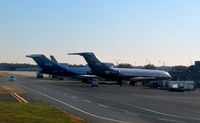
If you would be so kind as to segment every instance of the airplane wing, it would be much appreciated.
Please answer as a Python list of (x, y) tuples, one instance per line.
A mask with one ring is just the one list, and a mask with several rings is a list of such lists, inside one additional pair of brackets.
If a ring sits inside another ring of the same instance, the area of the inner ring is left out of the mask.
[(94, 75), (79, 75), (82, 77), (95, 78), (99, 77), (98, 76)]
[(155, 79), (155, 77), (133, 77), (135, 78), (130, 78), (130, 80), (148, 80)]

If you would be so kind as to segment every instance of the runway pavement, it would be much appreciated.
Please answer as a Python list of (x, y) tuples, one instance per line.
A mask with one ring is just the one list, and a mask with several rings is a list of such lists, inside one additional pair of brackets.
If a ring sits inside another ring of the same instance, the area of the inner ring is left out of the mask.
[(140, 87), (130, 87), (132, 86), (121, 87), (117, 85), (101, 85), (98, 87), (90, 87), (90, 85), (83, 85), (79, 82), (71, 82), (67, 80), (60, 81), (48, 79), (37, 79), (33, 77), (17, 77), (16, 81), (10, 82), (15, 85), (24, 89), (27, 93), (19, 94), (24, 98), (30, 102), (40, 102), (50, 104), (57, 106), (66, 111), (80, 117), (91, 123), (136, 123), (177, 123), (200, 123), (200, 92), (171, 92), (164, 90), (157, 90)]

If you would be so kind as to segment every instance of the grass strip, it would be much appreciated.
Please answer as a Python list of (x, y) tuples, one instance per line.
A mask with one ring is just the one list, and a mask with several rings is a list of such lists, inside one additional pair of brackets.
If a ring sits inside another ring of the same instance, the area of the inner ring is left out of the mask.
[(53, 106), (45, 105), (46, 104), (32, 103), (25, 103), (7, 102), (0, 102), (0, 121), (4, 123), (86, 123), (84, 120), (78, 117), (76, 117), (61, 110)]

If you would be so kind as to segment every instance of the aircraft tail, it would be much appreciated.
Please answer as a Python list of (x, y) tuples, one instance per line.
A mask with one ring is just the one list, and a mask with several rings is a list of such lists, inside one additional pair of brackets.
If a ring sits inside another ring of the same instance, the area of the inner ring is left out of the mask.
[(51, 61), (55, 63), (58, 63), (54, 56), (52, 55), (50, 55)]
[(92, 70), (94, 73), (102, 73), (102, 72), (104, 73), (108, 71), (109, 72), (114, 71), (111, 69), (106, 65), (98, 60), (96, 56), (95, 57), (94, 53), (90, 52), (84, 52), (82, 53), (70, 53), (67, 55), (78, 55), (83, 56), (86, 61), (87, 62), (89, 66)]
[(43, 69), (47, 68), (47, 66), (50, 66), (54, 63), (51, 61), (45, 56), (41, 54), (34, 54), (32, 55), (27, 55), (26, 57), (32, 58), (38, 65), (39, 67)]

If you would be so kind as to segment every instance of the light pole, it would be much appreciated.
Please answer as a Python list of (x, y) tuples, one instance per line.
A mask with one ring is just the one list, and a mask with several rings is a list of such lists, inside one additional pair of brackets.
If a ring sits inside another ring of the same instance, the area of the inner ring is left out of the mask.
[(134, 61), (134, 66), (136, 66), (136, 61)]
[(150, 61), (147, 57), (146, 59), (146, 63), (148, 66), (150, 70)]
[(163, 62), (163, 66), (165, 66), (165, 62)]
[(121, 59), (114, 59), (114, 62), (115, 60), (117, 67), (118, 65), (118, 64), (120, 60)]

